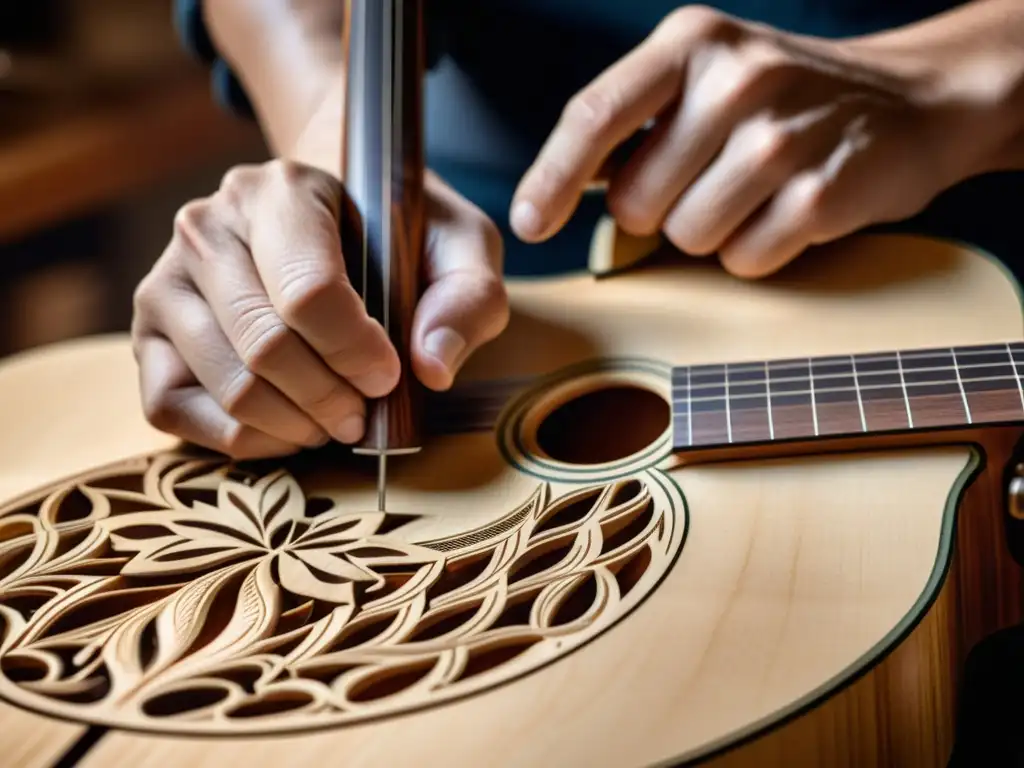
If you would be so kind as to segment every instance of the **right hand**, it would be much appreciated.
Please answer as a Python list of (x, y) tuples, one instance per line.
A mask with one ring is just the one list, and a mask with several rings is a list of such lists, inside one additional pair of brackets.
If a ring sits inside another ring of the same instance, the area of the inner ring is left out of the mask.
[[(362, 299), (346, 276), (337, 223), (343, 191), (337, 179), (318, 169), (289, 161), (275, 160), (262, 165), (231, 169), (215, 195), (186, 204), (177, 214), (171, 242), (135, 292), (132, 337), (146, 419), (157, 429), (240, 460), (284, 455), (334, 439), (351, 445), (365, 432), (365, 398), (383, 397), (396, 386), (400, 373), (399, 357), (381, 325), (367, 314)], [(427, 177), (427, 287), (417, 307), (412, 328), (412, 372), (428, 389), (445, 390), (470, 353), (502, 332), (508, 320), (508, 303), (502, 280), (503, 253), (500, 232), (482, 212), (428, 172)]]

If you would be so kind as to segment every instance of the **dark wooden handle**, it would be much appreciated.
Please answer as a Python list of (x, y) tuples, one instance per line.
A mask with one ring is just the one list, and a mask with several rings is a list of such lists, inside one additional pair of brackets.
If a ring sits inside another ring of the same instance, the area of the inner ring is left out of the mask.
[(402, 377), (396, 389), (386, 398), (368, 403), (366, 436), (357, 449), (365, 451), (405, 451), (420, 447), (422, 391), (410, 369), (411, 326), (414, 312), (422, 291), (422, 268), (425, 232), (423, 106), (425, 48), (422, 0), (348, 0), (345, 28), (347, 78), (342, 167), (349, 209), (342, 218), (342, 242), (350, 272), (362, 276), (356, 282), (371, 314), (386, 326), (402, 363)]

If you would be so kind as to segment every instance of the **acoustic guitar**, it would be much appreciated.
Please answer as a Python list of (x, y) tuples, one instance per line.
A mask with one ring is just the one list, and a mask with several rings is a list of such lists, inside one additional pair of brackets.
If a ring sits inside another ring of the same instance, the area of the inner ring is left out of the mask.
[[(949, 758), (964, 655), (979, 639), (1022, 618), (1015, 452), (1024, 422), (1024, 341), (1019, 287), (993, 258), (965, 245), (906, 235), (863, 235), (814, 249), (772, 279), (750, 283), (729, 277), (713, 260), (690, 259), (624, 236), (605, 220), (575, 274), (508, 281), (513, 315), (507, 331), (472, 357), (450, 391), (426, 396), (408, 381), (375, 408), (370, 434), (358, 453), (337, 446), (273, 460), (240, 463), (186, 446), (148, 426), (140, 403), (130, 342), (124, 335), (81, 339), (21, 354), (0, 364), (0, 760), (11, 768), (177, 766), (640, 766), (940, 766)], [(418, 34), (392, 46), (398, 31), (419, 28), (417, 2), (353, 2), (349, 99), (348, 178), (367, 286), (401, 350), (407, 351), (409, 290), (408, 279), (423, 237), (416, 140), (386, 138), (382, 104), (418, 110)], [(387, 82), (403, 84), (399, 99), (380, 99)], [(386, 500), (381, 504), (377, 479), (386, 455)]]

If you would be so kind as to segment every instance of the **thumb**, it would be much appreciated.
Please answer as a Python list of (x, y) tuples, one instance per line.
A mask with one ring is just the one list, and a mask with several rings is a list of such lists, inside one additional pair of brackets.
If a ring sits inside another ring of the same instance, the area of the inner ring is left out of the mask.
[(426, 258), (428, 287), (418, 305), (412, 329), (412, 366), (417, 377), (425, 386), (436, 391), (449, 388), (455, 376), (466, 360), (477, 348), (499, 335), (507, 325), (509, 317), (508, 300), (502, 278), (503, 246), (500, 232), (484, 214), (450, 190), (445, 189), (430, 203), (431, 207), (440, 206), (439, 216), (428, 217), (431, 222)]

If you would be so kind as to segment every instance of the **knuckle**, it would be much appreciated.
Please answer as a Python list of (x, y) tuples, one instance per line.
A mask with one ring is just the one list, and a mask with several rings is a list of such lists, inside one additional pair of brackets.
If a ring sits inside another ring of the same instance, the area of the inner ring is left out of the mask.
[(149, 328), (158, 327), (176, 319), (173, 313), (167, 311), (175, 302), (186, 294), (191, 293), (191, 289), (187, 279), (173, 263), (165, 255), (148, 274), (143, 277), (135, 287), (132, 294), (132, 320), (141, 328)]
[(472, 229), (479, 244), (480, 251), (484, 256), (486, 268), (497, 274), (502, 274), (505, 249), (504, 239), (500, 230), (490, 217), (479, 211), (472, 214), (469, 225)]
[(256, 375), (264, 376), (272, 366), (280, 349), (290, 340), (292, 333), (286, 325), (279, 320), (271, 308), (261, 303), (249, 303), (237, 312), (235, 320), (234, 335), (237, 339), (239, 356), (245, 366)]
[(259, 183), (260, 174), (257, 166), (245, 164), (233, 166), (225, 173), (221, 180), (220, 189), (232, 195), (241, 195), (246, 193)]
[(694, 215), (695, 207), (692, 202), (688, 204), (684, 203), (669, 216), (662, 227), (662, 231), (668, 241), (681, 252), (694, 256), (707, 256), (715, 252), (720, 244), (714, 235), (718, 228), (720, 219), (715, 211), (706, 211)]
[(266, 192), (276, 198), (295, 199), (297, 195), (307, 204), (311, 203), (313, 207), (333, 219), (337, 219), (341, 215), (342, 193), (341, 181), (317, 168), (293, 161), (282, 159), (275, 159), (266, 164), (267, 183)]
[(145, 419), (153, 427), (159, 431), (174, 434), (177, 428), (179, 419), (179, 413), (171, 391), (162, 387), (143, 394), (142, 401), (142, 408)]
[(734, 38), (742, 28), (736, 21), (716, 8), (700, 4), (680, 6), (666, 16), (657, 29), (657, 33), (664, 35), (674, 40), (681, 38), (712, 40), (726, 40)]
[(590, 87), (581, 91), (571, 98), (563, 111), (563, 119), (574, 131), (587, 138), (594, 138), (604, 135), (612, 126), (620, 110), (621, 100), (614, 91), (606, 87)]
[(675, 248), (684, 253), (694, 255), (704, 255), (701, 241), (693, 229), (676, 216), (663, 227), (663, 234)]
[(278, 158), (267, 163), (266, 168), (268, 177), (278, 190), (282, 192), (287, 190), (289, 194), (293, 194), (295, 188), (310, 188), (316, 191), (322, 189), (326, 174), (315, 168), (295, 161)]
[(219, 398), (220, 404), (225, 413), (234, 418), (243, 421), (245, 416), (251, 409), (251, 405), (256, 395), (261, 383), (257, 376), (244, 367), (240, 367), (236, 371), (224, 385)]
[(547, 158), (545, 162), (535, 165), (529, 172), (530, 185), (533, 192), (545, 199), (553, 195), (556, 191), (564, 188), (572, 177), (572, 168), (565, 162), (564, 158), (551, 156)]
[(487, 281), (484, 287), (485, 303), (489, 310), (489, 320), (485, 328), (486, 336), (493, 338), (502, 332), (508, 325), (511, 315), (510, 303), (507, 291), (502, 281), (496, 279)]
[(239, 422), (233, 421), (226, 425), (218, 440), (220, 450), (232, 458), (237, 460), (249, 456), (252, 450), (251, 429)]
[(477, 310), (476, 317), (477, 326), (476, 334), (483, 339), (488, 340), (497, 336), (507, 327), (511, 315), (510, 304), (507, 290), (503, 281), (495, 276), (483, 276), (475, 279), (471, 286), (466, 286), (467, 292), (471, 291), (471, 295), (475, 296)]
[(500, 262), (503, 258), (504, 252), (504, 239), (500, 230), (496, 224), (487, 216), (481, 214), (478, 220), (478, 224), (480, 235), (487, 253), (495, 258)]
[(152, 312), (155, 304), (156, 282), (153, 277), (152, 272), (141, 280), (134, 290), (132, 296), (133, 316), (141, 319), (149, 316)]
[(743, 98), (759, 90), (771, 77), (778, 70), (761, 60), (747, 60), (738, 64), (731, 86), (728, 92), (733, 99)]
[(332, 385), (314, 394), (304, 395), (297, 404), (307, 412), (328, 414), (334, 419), (340, 419), (342, 415), (359, 412), (361, 403), (360, 399), (352, 394), (338, 379)]
[[(199, 199), (188, 202), (176, 212), (173, 223), (174, 239), (180, 244), (185, 246), (184, 250), (191, 253), (200, 258), (210, 250), (207, 246), (216, 223), (216, 214), (210, 199)], [(182, 253), (179, 247), (176, 252)]]
[(788, 192), (793, 220), (798, 222), (804, 227), (811, 227), (819, 222), (824, 218), (828, 203), (828, 185), (822, 177), (816, 174), (808, 174), (792, 182)]
[(726, 44), (729, 52), (724, 55), (717, 55), (722, 49), (722, 41), (717, 41), (705, 50), (709, 63), (703, 68), (699, 77), (697, 89), (701, 95), (700, 101), (706, 109), (728, 116), (738, 110), (742, 112), (750, 105), (763, 101), (765, 94), (771, 93), (773, 89), (795, 71), (789, 57), (763, 41), (746, 44), (731, 40)]
[(648, 236), (654, 234), (658, 228), (658, 220), (654, 206), (645, 197), (642, 192), (635, 188), (625, 187), (613, 187), (606, 198), (609, 211), (623, 231), (632, 236)]
[(310, 259), (294, 258), (289, 261), (289, 269), (287, 274), (283, 276), (280, 285), (280, 304), (278, 312), (282, 320), (290, 327), (300, 326), (311, 316), (316, 314), (317, 307), (323, 306), (325, 302), (337, 299), (341, 280), (337, 272), (325, 264), (318, 263), (314, 266)]
[(749, 144), (752, 161), (755, 167), (770, 170), (780, 169), (788, 163), (795, 143), (793, 133), (778, 123), (768, 121), (764, 121), (748, 128), (746, 140)]
[(333, 368), (348, 377), (360, 377), (375, 371), (381, 363), (382, 351), (381, 347), (382, 333), (380, 326), (369, 319), (365, 318), (350, 325), (346, 332), (329, 354), (328, 359)]
[(180, 207), (174, 216), (173, 225), (175, 233), (183, 236), (190, 241), (200, 238), (209, 226), (211, 215), (211, 207), (208, 199), (197, 199), (189, 202)]

